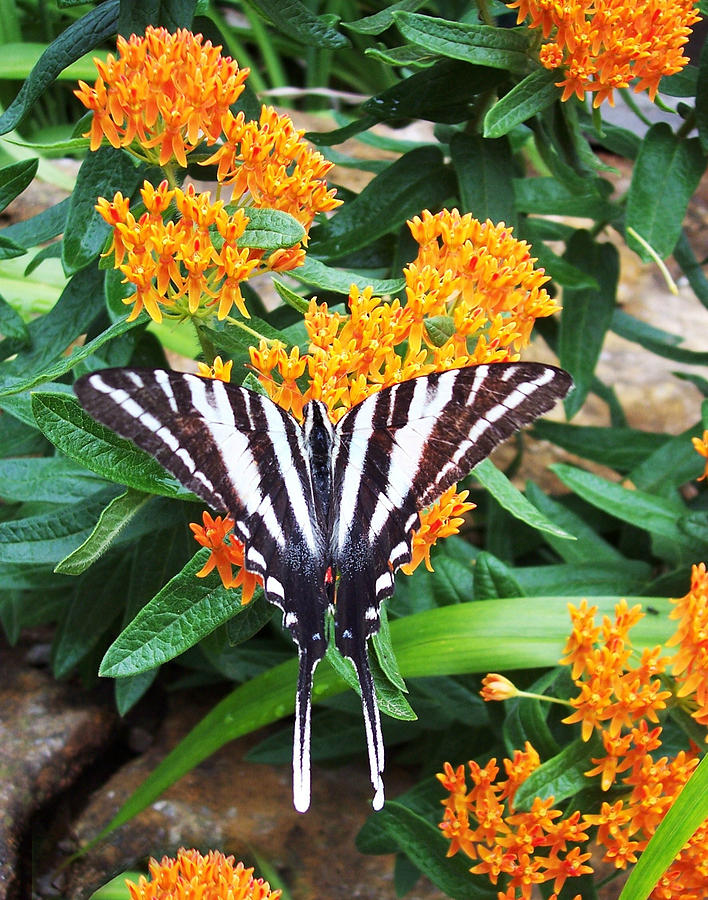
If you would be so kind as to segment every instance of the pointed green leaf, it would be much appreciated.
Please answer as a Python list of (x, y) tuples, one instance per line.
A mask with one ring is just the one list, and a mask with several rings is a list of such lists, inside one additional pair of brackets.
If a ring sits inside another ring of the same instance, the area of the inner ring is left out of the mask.
[(490, 460), (486, 459), (475, 467), (473, 474), (490, 494), (496, 499), (499, 504), (513, 516), (534, 528), (548, 533), (558, 538), (569, 540), (575, 540), (574, 536), (565, 531), (549, 519), (527, 500), (524, 496)]
[(209, 556), (208, 548), (202, 548), (137, 615), (118, 637), (107, 651), (98, 674), (107, 677), (123, 677), (146, 671), (167, 662), (194, 645), (220, 625), (248, 607), (240, 604), (240, 591), (225, 588), (215, 572), (203, 578), (197, 578), (197, 573), (204, 565)]
[(511, 569), (491, 553), (484, 551), (476, 557), (474, 569), (474, 599), (479, 600), (507, 597), (515, 597), (524, 594)]
[[(288, 275), (303, 283), (322, 290), (348, 295), (353, 284), (363, 291), (368, 285), (372, 288), (374, 295), (383, 296), (398, 293), (403, 289), (405, 282), (403, 278), (393, 279), (374, 279), (357, 273), (328, 266), (312, 256), (308, 254), (304, 265), (288, 273)], [(309, 304), (301, 299), (305, 312)]]
[(577, 231), (569, 243), (564, 257), (573, 265), (596, 278), (599, 284), (598, 288), (565, 289), (563, 293), (563, 303), (558, 350), (560, 363), (573, 377), (575, 388), (564, 401), (567, 417), (572, 417), (581, 407), (591, 387), (594, 374), (606, 333), (612, 321), (619, 274), (619, 255), (615, 246), (607, 242), (598, 243), (586, 231)]
[(452, 190), (451, 178), (444, 166), (440, 151), (432, 146), (413, 150), (403, 156), (370, 182), (358, 196), (333, 216), (326, 225), (319, 228), (322, 238), (317, 242), (312, 238), (310, 252), (315, 256), (333, 258), (364, 247), (383, 235), (399, 227), (409, 218), (424, 209), (437, 207)]
[(380, 34), (393, 24), (393, 13), (400, 11), (414, 11), (425, 5), (426, 0), (399, 0), (376, 13), (352, 22), (342, 23), (350, 30), (362, 34)]
[[(631, 228), (647, 242), (661, 259), (668, 257), (677, 243), (688, 204), (697, 187), (706, 165), (699, 138), (679, 138), (667, 123), (658, 123), (651, 128), (645, 137), (633, 169), (631, 185), (628, 192), (625, 223), (628, 244), (646, 263), (652, 260), (651, 254), (629, 233)], [(656, 179), (660, 172), (662, 190), (656, 191)]]
[(243, 210), (250, 220), (243, 235), (237, 241), (237, 247), (260, 249), (273, 251), (284, 248), (289, 248), (302, 241), (306, 234), (304, 227), (294, 217), (287, 213), (279, 210), (266, 208), (244, 207)]
[(628, 340), (639, 344), (651, 352), (662, 357), (678, 362), (703, 366), (708, 365), (708, 352), (695, 351), (676, 346), (684, 340), (679, 336), (664, 331), (639, 320), (620, 309), (615, 309), (612, 318), (611, 327), (613, 332)]
[(0, 460), (0, 495), (3, 499), (18, 502), (40, 502), (73, 503), (83, 499), (106, 484), (103, 480), (69, 460), (58, 457), (9, 458)]
[(526, 29), (511, 29), (465, 23), (407, 12), (395, 12), (393, 16), (395, 24), (408, 41), (431, 52), (485, 67), (497, 68), (510, 72), (527, 72), (531, 64), (529, 53), (531, 38)]
[(39, 429), (62, 453), (109, 480), (144, 492), (172, 497), (192, 498), (191, 494), (166, 473), (153, 458), (113, 432), (96, 422), (82, 410), (77, 400), (67, 395), (36, 392), (32, 397), (32, 407)]
[(548, 440), (568, 451), (584, 458), (597, 462), (624, 473), (639, 465), (667, 442), (669, 438), (666, 434), (643, 431), (631, 428), (611, 428), (595, 426), (580, 426), (546, 420), (538, 420), (533, 427), (534, 436)]
[(26, 324), (20, 316), (15, 310), (4, 298), (0, 297), (0, 335), (5, 338), (9, 338), (23, 345), (29, 343), (29, 333)]
[(86, 540), (56, 565), (55, 572), (62, 574), (77, 575), (84, 571), (106, 552), (117, 536), (137, 513), (150, 500), (151, 495), (130, 489), (113, 499), (103, 510), (95, 527)]
[(114, 491), (101, 491), (94, 496), (51, 512), (8, 521), (0, 522), (0, 562), (39, 564), (54, 564), (88, 537), (108, 499), (113, 495)]
[(593, 767), (592, 758), (601, 757), (603, 750), (602, 739), (594, 732), (591, 739), (586, 742), (579, 738), (566, 746), (552, 758), (546, 761), (525, 780), (514, 796), (514, 807), (520, 810), (528, 810), (537, 796), (543, 800), (554, 797), (554, 805), (558, 806), (582, 790), (591, 786), (591, 782), (584, 773)]
[(333, 48), (346, 47), (350, 44), (347, 38), (325, 22), (323, 17), (315, 16), (307, 6), (297, 0), (248, 0), (248, 5), (257, 11), (260, 16), (272, 24), (274, 28), (308, 47)]
[(39, 159), (28, 159), (0, 168), (0, 212), (6, 208), (11, 201), (21, 194), (32, 181), (36, 173)]
[(115, 35), (118, 20), (119, 0), (106, 0), (81, 18), (75, 21), (54, 40), (43, 54), (22, 87), (19, 93), (0, 118), (0, 134), (5, 134), (21, 123), (36, 101), (64, 68)]
[(556, 84), (560, 77), (558, 72), (541, 68), (528, 75), (492, 106), (486, 114), (484, 120), (484, 138), (499, 138), (509, 133), (512, 129), (541, 112), (560, 98), (561, 90)]
[(477, 134), (465, 132), (454, 134), (450, 142), (450, 151), (459, 186), (463, 209), (473, 211), (476, 218), (482, 221), (488, 218), (495, 222), (504, 222), (512, 228), (517, 220), (514, 202), (513, 174), (514, 168), (510, 144), (506, 138), (495, 140), (483, 138)]

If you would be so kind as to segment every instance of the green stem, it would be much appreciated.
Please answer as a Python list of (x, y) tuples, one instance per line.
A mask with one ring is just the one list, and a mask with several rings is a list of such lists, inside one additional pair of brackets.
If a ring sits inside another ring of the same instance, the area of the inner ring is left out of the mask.
[(572, 705), (569, 701), (554, 697), (531, 692), (528, 692), (519, 690), (515, 696), (536, 699), (542, 701), (566, 706), (572, 708)]
[(192, 319), (198, 340), (206, 363), (210, 366), (213, 364), (216, 354), (216, 349), (208, 336), (202, 330), (199, 323), (196, 319)]

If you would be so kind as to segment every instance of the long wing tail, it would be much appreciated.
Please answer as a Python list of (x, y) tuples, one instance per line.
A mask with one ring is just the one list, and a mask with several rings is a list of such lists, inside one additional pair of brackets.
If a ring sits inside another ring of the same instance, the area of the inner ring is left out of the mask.
[(384, 787), (382, 775), (384, 768), (384, 748), (379, 711), (376, 700), (374, 684), (367, 654), (366, 637), (355, 646), (348, 642), (349, 646), (344, 649), (340, 646), (340, 652), (353, 662), (361, 690), (363, 714), (368, 751), (371, 781), (374, 789), (373, 808), (379, 811), (384, 805)]
[(297, 812), (305, 812), (309, 809), (311, 794), (311, 769), (310, 748), (311, 726), (311, 697), (314, 671), (320, 658), (301, 649), (299, 653), (299, 671), (295, 703), (295, 718), (293, 752), (293, 802)]

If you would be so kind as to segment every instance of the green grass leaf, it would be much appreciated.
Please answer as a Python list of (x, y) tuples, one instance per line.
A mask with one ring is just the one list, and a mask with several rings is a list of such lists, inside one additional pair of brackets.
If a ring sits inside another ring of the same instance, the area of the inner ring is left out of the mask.
[(660, 824), (637, 863), (632, 870), (620, 896), (620, 900), (644, 900), (648, 897), (658, 880), (688, 840), (708, 817), (708, 757), (704, 756), (700, 763)]

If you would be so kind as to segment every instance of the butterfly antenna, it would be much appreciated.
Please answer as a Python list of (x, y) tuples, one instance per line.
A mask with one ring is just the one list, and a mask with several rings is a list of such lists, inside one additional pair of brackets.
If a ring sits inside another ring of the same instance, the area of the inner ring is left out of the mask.
[(363, 714), (367, 741), (371, 780), (375, 793), (372, 803), (374, 810), (380, 810), (384, 803), (384, 787), (382, 775), (384, 767), (384, 749), (379, 710), (377, 705), (373, 678), (368, 659), (365, 639), (359, 651), (358, 647), (354, 656), (347, 654), (354, 666), (361, 690)]
[(306, 812), (310, 806), (311, 790), (311, 770), (310, 747), (311, 723), (311, 698), (314, 670), (320, 659), (306, 650), (299, 650), (299, 670), (295, 704), (295, 715), (293, 761), (293, 803), (298, 812)]

